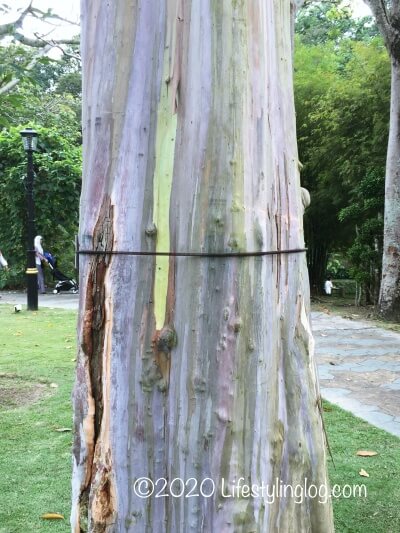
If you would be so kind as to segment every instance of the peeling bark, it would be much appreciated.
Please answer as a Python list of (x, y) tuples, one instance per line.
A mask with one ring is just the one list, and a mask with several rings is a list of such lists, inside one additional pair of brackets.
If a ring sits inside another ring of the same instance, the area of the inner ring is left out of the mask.
[[(325, 450), (309, 320), (307, 271), (304, 255), (218, 258), (105, 255), (81, 257), (80, 347), (74, 396), (75, 424), (72, 527), (74, 531), (109, 532), (131, 531), (180, 533), (219, 532), (333, 532), (331, 505), (307, 498), (300, 506), (291, 498), (241, 497), (229, 498), (223, 493), (242, 477), (248, 484), (303, 483), (326, 484)], [(292, 87), (291, 2), (287, 0), (217, 2), (182, 0), (128, 0), (117, 2), (83, 2), (84, 179), (81, 203), (80, 248), (106, 250), (221, 252), (301, 248), (304, 244)], [(214, 480), (215, 494), (190, 498), (140, 498), (133, 489), (140, 477), (191, 480)]]

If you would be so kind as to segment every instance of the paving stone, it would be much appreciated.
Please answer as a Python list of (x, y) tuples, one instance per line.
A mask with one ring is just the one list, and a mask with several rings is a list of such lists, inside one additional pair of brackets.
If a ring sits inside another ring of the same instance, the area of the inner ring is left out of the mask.
[(351, 393), (351, 391), (343, 388), (339, 388), (335, 387), (327, 388), (321, 387), (321, 394), (329, 401), (333, 401), (332, 398), (335, 398), (345, 396)]
[(394, 382), (383, 385), (383, 387), (388, 389), (393, 390), (400, 391), (400, 379), (396, 380)]
[[(321, 394), (326, 399), (372, 424), (400, 437), (400, 333), (390, 332), (362, 321), (350, 320), (322, 313), (312, 313), (312, 321), (316, 344), (315, 354), (321, 386)], [(336, 363), (331, 366), (329, 362)]]

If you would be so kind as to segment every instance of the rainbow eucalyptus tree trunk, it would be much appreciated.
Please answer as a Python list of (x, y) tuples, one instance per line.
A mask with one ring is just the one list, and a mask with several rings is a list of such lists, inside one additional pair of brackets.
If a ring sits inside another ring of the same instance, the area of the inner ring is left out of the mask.
[[(81, 208), (80, 246), (99, 255), (81, 255), (81, 290), (77, 379), (74, 395), (75, 427), (72, 525), (73, 531), (198, 533), (203, 532), (333, 532), (330, 503), (321, 505), (316, 498), (271, 497), (272, 485), (326, 484), (325, 453), (309, 319), (306, 259), (303, 253), (258, 257), (188, 257), (138, 256), (101, 253), (106, 251), (179, 252), (241, 252), (298, 248), (303, 246), (302, 219), (292, 87), (290, 4), (288, 0), (217, 1), (201, 0), (111, 0), (107, 2), (83, 1), (84, 175)], [(144, 476), (156, 484), (152, 497), (139, 497), (146, 490)], [(156, 493), (179, 495), (183, 488), (185, 497), (156, 497)], [(251, 495), (235, 486), (254, 485)], [(261, 486), (271, 485), (268, 495)]]

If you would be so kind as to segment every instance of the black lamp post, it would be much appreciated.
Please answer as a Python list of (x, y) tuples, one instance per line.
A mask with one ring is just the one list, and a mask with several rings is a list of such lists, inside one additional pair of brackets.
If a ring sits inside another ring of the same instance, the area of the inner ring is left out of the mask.
[(37, 143), (38, 133), (29, 127), (20, 132), (22, 139), (24, 148), (27, 154), (27, 169), (26, 184), (27, 206), (27, 260), (27, 309), (34, 311), (38, 309), (38, 284), (37, 277), (38, 271), (36, 265), (34, 244), (35, 232), (35, 212), (33, 187), (34, 183), (33, 157), (33, 153), (37, 148)]

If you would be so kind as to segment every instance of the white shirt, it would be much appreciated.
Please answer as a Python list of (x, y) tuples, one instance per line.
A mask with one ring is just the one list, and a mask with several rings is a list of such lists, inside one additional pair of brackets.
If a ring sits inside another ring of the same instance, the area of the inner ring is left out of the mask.
[(36, 253), (35, 256), (35, 262), (37, 266), (41, 265), (41, 261), (44, 253), (41, 243), (41, 239), (42, 240), (40, 236), (36, 236), (34, 240), (34, 248)]
[(6, 260), (0, 251), (0, 266), (4, 268), (5, 268), (9, 265), (8, 264)]
[(328, 281), (325, 281), (324, 288), (326, 294), (329, 295), (332, 293), (333, 284), (332, 283), (330, 280), (326, 280)]

